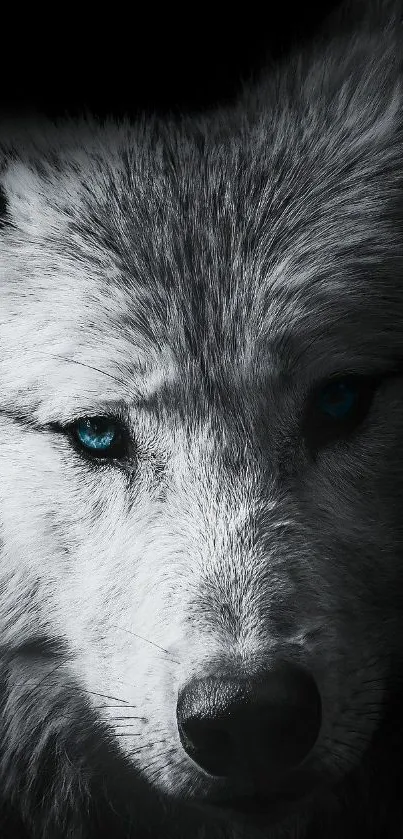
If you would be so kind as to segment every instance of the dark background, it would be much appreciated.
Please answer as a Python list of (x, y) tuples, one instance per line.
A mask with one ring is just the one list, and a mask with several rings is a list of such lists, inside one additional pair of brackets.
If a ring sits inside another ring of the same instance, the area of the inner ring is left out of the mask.
[(268, 59), (274, 61), (286, 55), (291, 46), (313, 36), (328, 13), (340, 4), (340, 0), (285, 2), (247, 3), (226, 7), (219, 4), (211, 9), (199, 4), (169, 7), (149, 3), (147, 7), (94, 4), (91, 16), (86, 10), (88, 3), (77, 7), (54, 4), (46, 9), (41, 20), (38, 9), (32, 10), (30, 17), (23, 5), (8, 8), (2, 16), (0, 98), (2, 113), (43, 112), (50, 116), (77, 115), (86, 109), (103, 116), (107, 114), (135, 116), (141, 110), (155, 110), (161, 113), (200, 110), (231, 98), (237, 90), (241, 80), (246, 79)]

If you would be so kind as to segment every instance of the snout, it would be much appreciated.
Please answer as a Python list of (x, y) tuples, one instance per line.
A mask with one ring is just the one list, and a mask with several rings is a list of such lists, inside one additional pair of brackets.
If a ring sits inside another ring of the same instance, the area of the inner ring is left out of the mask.
[(293, 662), (279, 661), (264, 672), (252, 677), (241, 675), (237, 672), (217, 672), (206, 677), (194, 678), (180, 690), (177, 705), (177, 723), (180, 740), (185, 751), (200, 768), (210, 775), (261, 789), (270, 784), (283, 780), (307, 758), (317, 740), (321, 726), (321, 697), (313, 676), (305, 669)]

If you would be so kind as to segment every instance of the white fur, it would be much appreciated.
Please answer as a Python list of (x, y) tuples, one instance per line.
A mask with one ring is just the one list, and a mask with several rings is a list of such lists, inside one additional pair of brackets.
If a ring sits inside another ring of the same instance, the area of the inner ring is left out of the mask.
[[(309, 761), (326, 779), (321, 795), (290, 810), (289, 821), (261, 833), (250, 824), (242, 837), (308, 836), (314, 812), (326, 827), (326, 836), (338, 837), (344, 798), (337, 785), (360, 764), (373, 734), (382, 724), (396, 662), (401, 663), (402, 523), (396, 499), (402, 497), (402, 378), (387, 380), (377, 392), (366, 428), (350, 445), (326, 450), (312, 463), (298, 438), (297, 420), (312, 385), (337, 370), (381, 371), (403, 356), (401, 140), (402, 88), (396, 50), (402, 46), (398, 28), (366, 25), (314, 56), (297, 60), (227, 113), (180, 125), (91, 123), (3, 130), (4, 168), (2, 179), (11, 225), (2, 229), (0, 261), (0, 635), (5, 657), (1, 760), (4, 790), (10, 798), (10, 766), (17, 753), (29, 754), (31, 775), (22, 794), (25, 821), (35, 830), (35, 778), (53, 726), (74, 741), (78, 710), (71, 697), (76, 689), (116, 747), (152, 786), (175, 799), (192, 798), (205, 782), (180, 746), (175, 716), (178, 689), (193, 675), (206, 673), (217, 656), (236, 662), (271, 661), (282, 648), (311, 667), (320, 689), (325, 722)], [(49, 426), (123, 407), (138, 451), (131, 467), (91, 469), (72, 449), (66, 437)], [(63, 640), (70, 655), (57, 669), (20, 649), (36, 636)], [(41, 831), (64, 823), (77, 838), (81, 831), (73, 779), (69, 815), (42, 813)], [(221, 821), (207, 827), (200, 812), (194, 836), (219, 836)], [(44, 721), (35, 732), (28, 711), (33, 691)], [(51, 713), (59, 695), (68, 696), (65, 722)], [(228, 836), (242, 835), (233, 820), (222, 827)], [(202, 387), (206, 369), (213, 385), (210, 397)], [(383, 803), (375, 803), (368, 819), (377, 819)], [(299, 96), (286, 89), (292, 80)], [(64, 762), (57, 769), (63, 785)]]

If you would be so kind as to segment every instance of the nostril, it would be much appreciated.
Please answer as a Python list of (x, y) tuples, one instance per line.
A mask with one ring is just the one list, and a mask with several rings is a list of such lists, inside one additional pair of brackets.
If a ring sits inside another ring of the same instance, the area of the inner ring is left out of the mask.
[(216, 724), (214, 720), (207, 720), (190, 719), (183, 723), (178, 724), (179, 735), (183, 746), (188, 755), (209, 774), (223, 777), (228, 775), (231, 762), (234, 756), (233, 746), (231, 739), (230, 732)]
[(193, 679), (180, 691), (177, 704), (177, 720), (179, 736), (184, 750), (200, 767), (210, 774), (223, 777), (230, 774), (235, 754), (235, 739), (232, 731), (230, 718), (233, 708), (247, 703), (248, 699), (243, 682), (233, 679), (218, 676), (202, 679)]

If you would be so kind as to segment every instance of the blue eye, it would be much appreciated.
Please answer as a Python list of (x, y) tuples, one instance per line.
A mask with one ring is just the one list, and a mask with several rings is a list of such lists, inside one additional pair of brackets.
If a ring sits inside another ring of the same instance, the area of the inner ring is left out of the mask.
[(323, 413), (336, 420), (346, 418), (355, 406), (357, 395), (357, 388), (351, 383), (341, 380), (330, 383), (322, 389), (318, 397), (318, 406)]
[(366, 418), (370, 410), (375, 392), (381, 381), (380, 376), (348, 375), (342, 377), (331, 379), (315, 390), (307, 401), (302, 420), (302, 434), (310, 451), (314, 452), (327, 445), (349, 437), (359, 428)]
[(121, 455), (122, 451), (122, 431), (119, 422), (111, 418), (99, 416), (101, 417), (90, 417), (77, 420), (73, 425), (73, 431), (76, 440), (85, 451), (94, 456), (101, 457), (117, 457)]

